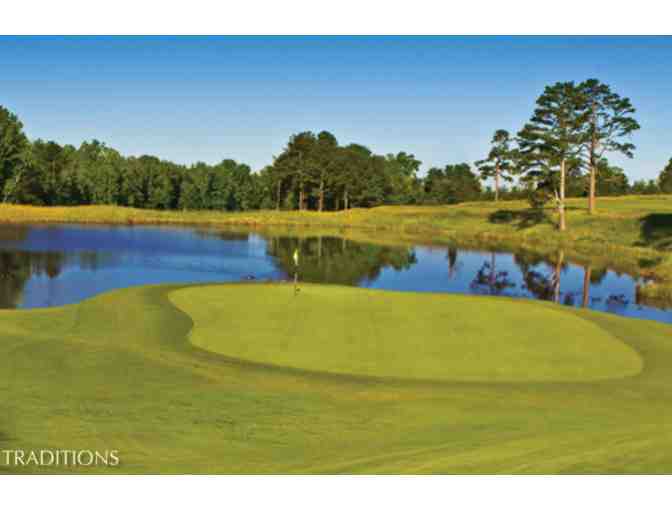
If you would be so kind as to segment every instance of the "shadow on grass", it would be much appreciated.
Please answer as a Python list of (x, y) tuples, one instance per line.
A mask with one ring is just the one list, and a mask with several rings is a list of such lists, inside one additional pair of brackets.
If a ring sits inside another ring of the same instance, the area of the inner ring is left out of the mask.
[(668, 250), (672, 249), (672, 214), (655, 213), (647, 215), (641, 220), (640, 233), (640, 239), (637, 246), (649, 247), (662, 250)]
[(552, 224), (551, 220), (545, 212), (541, 209), (528, 209), (526, 210), (499, 210), (489, 215), (488, 219), (491, 223), (500, 224), (513, 224), (518, 230), (526, 229), (542, 223), (547, 223)]

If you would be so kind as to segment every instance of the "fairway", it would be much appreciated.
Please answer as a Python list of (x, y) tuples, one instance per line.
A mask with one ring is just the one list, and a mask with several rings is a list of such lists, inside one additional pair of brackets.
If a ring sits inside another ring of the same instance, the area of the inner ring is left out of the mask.
[(191, 317), (196, 325), (189, 338), (197, 346), (238, 359), (321, 372), (421, 380), (522, 381), (579, 381), (634, 375), (642, 369), (641, 358), (635, 351), (594, 324), (564, 312), (562, 308), (536, 305), (523, 301), (434, 294), (387, 292), (336, 286), (303, 285), (297, 295), (291, 285), (264, 285), (195, 287), (171, 293), (170, 299)]
[(536, 302), (452, 295), (420, 295), (305, 284), (297, 297), (291, 285), (239, 284), (197, 286), (159, 285), (113, 291), (75, 305), (49, 309), (0, 311), (0, 449), (118, 450), (121, 463), (116, 467), (33, 467), (0, 465), (0, 472), (90, 473), (672, 473), (672, 326)]

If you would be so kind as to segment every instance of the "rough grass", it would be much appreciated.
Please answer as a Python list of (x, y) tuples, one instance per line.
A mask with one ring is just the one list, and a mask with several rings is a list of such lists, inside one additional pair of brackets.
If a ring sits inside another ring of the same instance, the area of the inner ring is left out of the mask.
[[(260, 323), (270, 319), (262, 299), (258, 309), (221, 296), (239, 290), (264, 292), (265, 288), (228, 285), (209, 287), (155, 286), (114, 291), (75, 305), (51, 309), (0, 312), (0, 439), (3, 448), (119, 449), (120, 467), (61, 469), (66, 472), (147, 473), (672, 473), (672, 326), (536, 302), (514, 302), (527, 312), (527, 322), (542, 332), (538, 353), (547, 360), (552, 336), (544, 332), (548, 310), (572, 327), (585, 322), (586, 341), (594, 336), (603, 347), (598, 359), (581, 363), (610, 363), (624, 345), (638, 353), (644, 365), (636, 375), (588, 381), (490, 381), (475, 359), (471, 363), (478, 381), (424, 380), (325, 373), (319, 359), (311, 358), (308, 370), (243, 361), (198, 348), (188, 341), (193, 320), (169, 300), (190, 291), (222, 326), (215, 330), (217, 338), (236, 336), (224, 323), (246, 314)], [(442, 296), (444, 311), (463, 310), (465, 330), (481, 321), (503, 332), (531, 330), (532, 326), (509, 323), (506, 300), (459, 296)], [(439, 366), (398, 338), (395, 345), (379, 344), (383, 353), (403, 348), (407, 358), (393, 373), (413, 365), (414, 357)], [(395, 319), (399, 324), (422, 312), (421, 302), (396, 307)], [(447, 335), (450, 345), (440, 347), (442, 355), (453, 349), (464, 354), (470, 346), (458, 346), (459, 330)], [(560, 328), (552, 352), (577, 340), (564, 337)], [(377, 341), (368, 328), (356, 339), (363, 344)], [(352, 319), (377, 324), (375, 313), (365, 320), (364, 313)], [(316, 295), (315, 308), (334, 304)], [(338, 309), (327, 312), (309, 308), (310, 313), (338, 316)], [(199, 316), (196, 332), (212, 325)], [(520, 347), (521, 341), (508, 335), (501, 340)], [(524, 355), (531, 370), (534, 362), (527, 346)], [(458, 364), (446, 359), (446, 369), (457, 370)], [(395, 300), (399, 294), (389, 293), (383, 299)], [(31, 472), (29, 468), (10, 468), (19, 472)], [(552, 321), (554, 330), (565, 326)], [(280, 288), (291, 295), (292, 286)], [(314, 297), (308, 292), (298, 299)]]
[(672, 300), (672, 195), (647, 196), (607, 197), (598, 200), (598, 214), (591, 216), (587, 214), (585, 199), (568, 199), (568, 232), (560, 234), (557, 230), (555, 212), (551, 209), (540, 211), (530, 210), (526, 202), (473, 202), (450, 206), (388, 206), (337, 212), (259, 211), (232, 213), (209, 211), (154, 211), (111, 206), (43, 207), (0, 205), (0, 221), (13, 223), (52, 222), (207, 225), (228, 228), (239, 226), (261, 229), (269, 227), (329, 229), (347, 237), (397, 243), (414, 242), (491, 244), (510, 249), (522, 248), (544, 254), (564, 250), (566, 258), (572, 262), (611, 267), (619, 271), (655, 278), (658, 283), (644, 287), (642, 294), (661, 300)]

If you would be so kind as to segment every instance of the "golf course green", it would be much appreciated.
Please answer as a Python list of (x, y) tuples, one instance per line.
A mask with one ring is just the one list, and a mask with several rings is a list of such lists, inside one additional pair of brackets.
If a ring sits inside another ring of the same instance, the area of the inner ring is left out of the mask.
[[(280, 285), (247, 286), (224, 292), (220, 286), (190, 288), (172, 293), (170, 299), (191, 317), (195, 326), (189, 338), (194, 345), (238, 359), (319, 372), (436, 381), (478, 381), (589, 380), (634, 375), (642, 369), (641, 358), (635, 351), (594, 324), (565, 314), (557, 307), (532, 306), (522, 301), (485, 299), (464, 296), (457, 300), (450, 295), (374, 291), (349, 287), (302, 285), (298, 296)], [(256, 311), (252, 313), (230, 314), (235, 307)]]
[(0, 449), (118, 450), (118, 467), (34, 467), (0, 465), (0, 472), (136, 473), (672, 473), (672, 326), (544, 303), (487, 297), (390, 292), (335, 286), (303, 285), (296, 295), (292, 284), (149, 285), (111, 292), (73, 305), (48, 309), (0, 311)]

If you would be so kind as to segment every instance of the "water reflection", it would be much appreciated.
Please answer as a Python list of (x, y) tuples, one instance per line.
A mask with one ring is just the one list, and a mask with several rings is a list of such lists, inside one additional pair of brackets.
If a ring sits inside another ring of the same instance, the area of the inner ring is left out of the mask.
[(497, 270), (496, 257), (496, 253), (492, 252), (489, 261), (484, 261), (482, 266), (477, 272), (475, 277), (472, 281), (471, 286), (472, 291), (482, 294), (500, 295), (506, 292), (507, 290), (516, 286), (509, 277), (509, 271)]
[(302, 281), (321, 283), (326, 282), (347, 285), (365, 285), (378, 279), (383, 269), (390, 268), (396, 271), (404, 271), (418, 262), (413, 249), (367, 244), (350, 241), (344, 238), (318, 236), (305, 238), (287, 237), (268, 237), (268, 253), (280, 269), (286, 274), (294, 273), (293, 253), (297, 248), (300, 254), (300, 266), (299, 275)]
[(556, 255), (555, 260), (547, 260), (537, 255), (529, 253), (519, 253), (514, 255), (514, 259), (521, 271), (524, 284), (523, 289), (527, 290), (536, 299), (560, 302), (562, 294), (561, 292), (562, 274), (566, 267), (564, 263), (564, 252), (561, 251)]
[(242, 279), (285, 280), (294, 275), (293, 253), (296, 248), (300, 254), (299, 276), (302, 281), (321, 282), (395, 290), (462, 293), (531, 298), (557, 302), (568, 306), (587, 307), (623, 315), (672, 322), (672, 313), (659, 306), (645, 306), (638, 297), (636, 279), (603, 268), (570, 264), (563, 250), (547, 258), (528, 252), (511, 253), (492, 251), (463, 250), (456, 246), (444, 247), (415, 246), (405, 247), (357, 242), (334, 236), (300, 236), (157, 227), (97, 227), (67, 225), (63, 226), (0, 227), (0, 308), (55, 306), (75, 302), (107, 290), (134, 285), (173, 282), (237, 281)]

